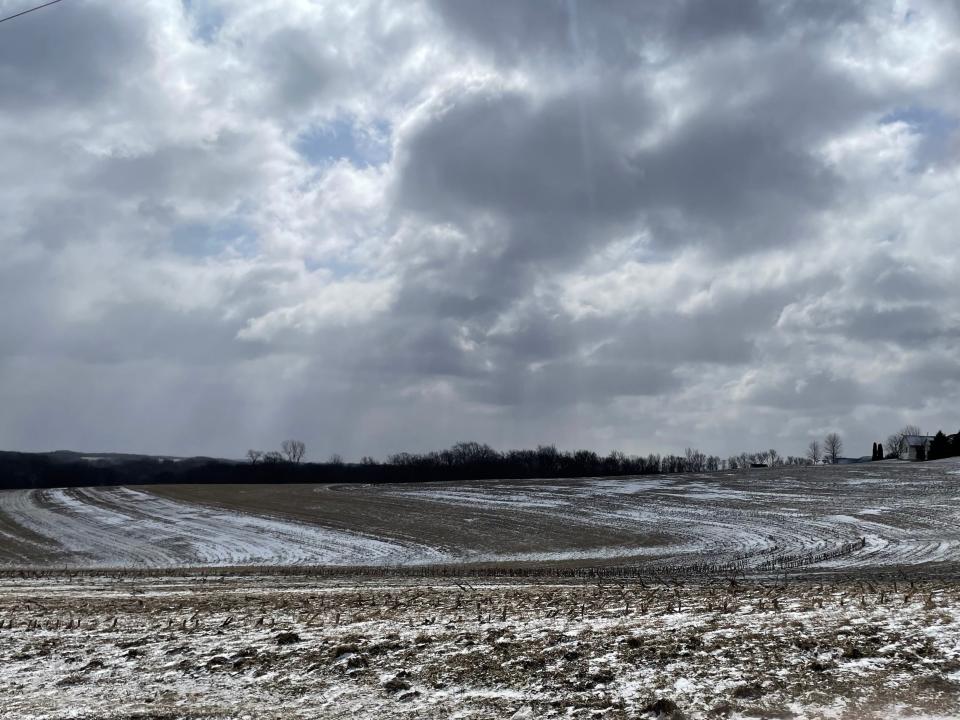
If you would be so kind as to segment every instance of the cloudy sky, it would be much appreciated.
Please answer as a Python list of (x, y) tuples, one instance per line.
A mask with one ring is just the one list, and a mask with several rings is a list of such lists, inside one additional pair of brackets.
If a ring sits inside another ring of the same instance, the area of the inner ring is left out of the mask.
[[(312, 459), (430, 449), (473, 438), (502, 448), (545, 444), (631, 452), (676, 451), (690, 445), (721, 455), (770, 447), (794, 454), (829, 430), (841, 431), (849, 454), (860, 454), (906, 421), (956, 432), (960, 423), (960, 19), (957, 3), (710, 0), (659, 2), (366, 2), (177, 0), (67, 0), (0, 26), (0, 448), (30, 450), (66, 448), (233, 456), (299, 436)], [(37, 3), (30, 0), (0, 0), (2, 16)]]

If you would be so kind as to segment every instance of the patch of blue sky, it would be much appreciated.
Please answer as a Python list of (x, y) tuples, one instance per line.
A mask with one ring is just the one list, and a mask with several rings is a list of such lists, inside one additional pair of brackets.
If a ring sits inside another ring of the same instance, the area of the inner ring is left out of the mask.
[(389, 161), (391, 152), (390, 139), (390, 124), (384, 121), (378, 121), (368, 124), (362, 124), (348, 118), (338, 118), (325, 124), (312, 126), (298, 136), (295, 145), (296, 150), (313, 165), (325, 165), (345, 159), (357, 167), (377, 166)]
[(215, 223), (192, 222), (179, 224), (171, 230), (170, 239), (172, 249), (178, 254), (194, 257), (207, 257), (221, 255), (226, 249), (247, 257), (256, 253), (256, 236), (246, 224), (236, 219), (226, 219)]
[(194, 34), (205, 43), (212, 43), (224, 23), (224, 17), (219, 8), (213, 7), (203, 0), (181, 0), (185, 13), (192, 23)]
[(960, 124), (960, 119), (934, 108), (912, 105), (896, 109), (880, 119), (881, 124), (903, 123), (909, 126), (912, 132), (921, 137), (915, 153), (913, 170), (920, 170), (939, 161), (952, 142)]
[(897, 109), (881, 118), (880, 122), (884, 124), (902, 122), (907, 124), (924, 134), (948, 134), (960, 126), (960, 121), (956, 118), (946, 114), (935, 108), (931, 108), (915, 105)]

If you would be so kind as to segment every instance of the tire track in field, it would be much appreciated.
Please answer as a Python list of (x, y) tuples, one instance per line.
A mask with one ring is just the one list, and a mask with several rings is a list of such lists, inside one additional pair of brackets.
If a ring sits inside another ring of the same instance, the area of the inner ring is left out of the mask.
[(141, 566), (145, 567), (314, 564), (375, 565), (441, 561), (444, 557), (427, 547), (386, 541), (364, 535), (169, 500), (126, 488), (80, 488), (66, 489), (5, 491), (0, 494), (0, 511), (22, 526), (56, 544), (59, 550), (55, 564), (78, 566)]
[(640, 535), (654, 534), (672, 538), (669, 544), (640, 549), (623, 546), (620, 556), (629, 557), (631, 564), (670, 566), (720, 565), (735, 562), (747, 569), (782, 559), (843, 554), (817, 563), (824, 567), (843, 568), (882, 567), (960, 561), (960, 503), (956, 502), (960, 481), (960, 462), (949, 461), (922, 465), (904, 463), (817, 469), (790, 474), (765, 471), (743, 474), (591, 479), (578, 481), (482, 483), (455, 489), (434, 490), (428, 486), (384, 490), (389, 494), (411, 498), (416, 497), (454, 507), (497, 508), (541, 515), (548, 522), (583, 527), (615, 528)]
[[(960, 561), (960, 460), (925, 464), (889, 463), (803, 470), (793, 469), (702, 475), (535, 481), (490, 481), (392, 486), (335, 486), (339, 511), (301, 515), (305, 496), (293, 493), (266, 513), (254, 499), (222, 506), (206, 500), (177, 499), (129, 488), (0, 491), (0, 529), (11, 535), (23, 528), (24, 538), (14, 537), (0, 563), (13, 564), (37, 546), (36, 560), (51, 565), (223, 566), (228, 565), (396, 565), (428, 563), (615, 559), (649, 568), (723, 566), (767, 570), (798, 561), (836, 569), (884, 568)], [(402, 535), (391, 534), (393, 518), (415, 518), (402, 525)], [(361, 505), (364, 511), (344, 521), (341, 512)], [(484, 532), (470, 532), (470, 522), (484, 522)], [(268, 492), (284, 493), (283, 485)]]

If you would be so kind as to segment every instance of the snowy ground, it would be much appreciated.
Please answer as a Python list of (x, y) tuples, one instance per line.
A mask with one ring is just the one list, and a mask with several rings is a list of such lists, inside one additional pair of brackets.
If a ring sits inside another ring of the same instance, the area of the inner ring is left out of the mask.
[[(385, 486), (185, 486), (0, 492), (0, 718), (101, 720), (227, 718), (671, 718), (960, 718), (960, 463), (949, 461), (663, 477)], [(606, 580), (559, 580), (571, 567), (604, 567)]]
[(464, 563), (620, 563), (673, 575), (811, 569), (843, 572), (900, 567), (957, 570), (960, 553), (960, 462), (953, 460), (927, 463), (883, 462), (839, 467), (793, 468), (694, 475), (571, 480), (499, 481), (398, 485), (176, 486), (0, 491), (0, 566), (92, 567), (289, 566), (415, 566)]
[[(445, 555), (418, 544), (383, 540), (371, 536), (244, 513), (225, 511), (196, 504), (171, 501), (146, 492), (123, 488), (80, 488), (0, 492), (0, 510), (14, 523), (47, 540), (35, 544), (42, 550), (50, 547), (66, 549), (65, 564), (87, 566), (144, 566), (155, 567), (247, 565), (344, 564), (396, 564), (444, 560)], [(29, 546), (23, 556), (28, 565), (32, 558)]]
[(804, 581), (784, 585), (721, 581), (700, 585), (602, 584), (470, 584), (439, 580), (375, 581), (269, 577), (246, 578), (41, 576), (10, 573), (0, 583), (0, 718), (98, 718), (512, 718), (664, 718), (943, 718), (960, 716), (960, 586), (944, 582), (850, 581), (822, 586)]

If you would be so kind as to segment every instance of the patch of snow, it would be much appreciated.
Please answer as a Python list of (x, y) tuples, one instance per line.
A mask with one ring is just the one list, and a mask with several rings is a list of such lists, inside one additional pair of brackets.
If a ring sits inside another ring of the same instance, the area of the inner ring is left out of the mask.
[(174, 501), (126, 488), (88, 488), (80, 489), (27, 490), (0, 492), (0, 509), (19, 524), (63, 547), (66, 563), (75, 566), (142, 566), (161, 567), (207, 565), (214, 566), (294, 564), (366, 565), (411, 564), (445, 560), (443, 553), (421, 545), (388, 541), (360, 534)]

